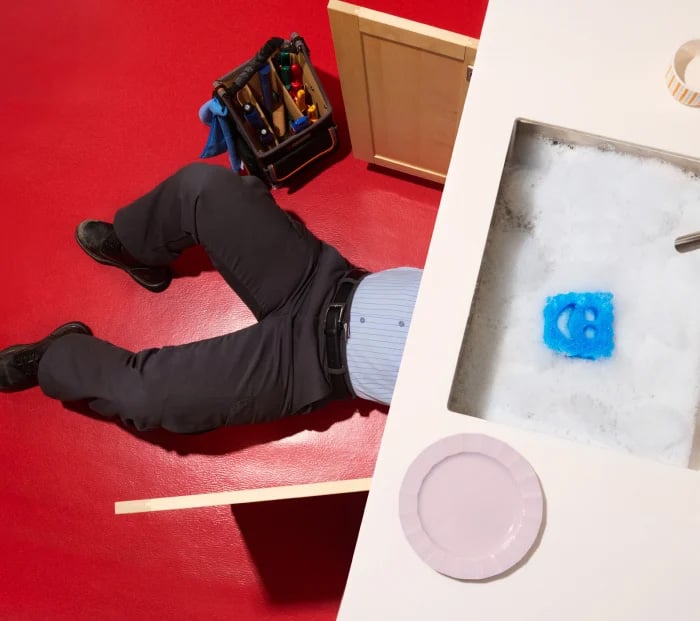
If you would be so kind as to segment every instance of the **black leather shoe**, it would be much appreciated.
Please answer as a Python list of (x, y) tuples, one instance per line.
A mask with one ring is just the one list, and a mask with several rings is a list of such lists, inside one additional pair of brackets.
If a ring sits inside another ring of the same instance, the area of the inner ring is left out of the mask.
[(76, 241), (87, 254), (100, 263), (116, 267), (125, 271), (140, 285), (152, 292), (160, 292), (165, 290), (169, 285), (172, 279), (172, 274), (169, 268), (164, 266), (148, 266), (141, 263), (127, 252), (117, 237), (112, 224), (105, 222), (93, 220), (85, 220), (76, 229)]
[(70, 322), (59, 327), (42, 340), (31, 344), (18, 345), (12, 346), (0, 352), (0, 392), (14, 392), (28, 389), (38, 385), (38, 373), (39, 361), (48, 348), (56, 339), (71, 334), (81, 334), (92, 335), (91, 330), (84, 324), (80, 322)]

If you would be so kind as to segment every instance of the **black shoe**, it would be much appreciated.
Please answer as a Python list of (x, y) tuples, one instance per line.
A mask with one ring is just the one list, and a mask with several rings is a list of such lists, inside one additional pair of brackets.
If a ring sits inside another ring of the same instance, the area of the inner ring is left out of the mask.
[(140, 285), (152, 292), (160, 292), (165, 290), (169, 285), (172, 279), (172, 273), (168, 267), (152, 267), (143, 264), (129, 254), (118, 239), (111, 223), (93, 220), (85, 220), (77, 227), (75, 235), (78, 243), (87, 254), (100, 263), (116, 267), (125, 271)]
[(84, 324), (80, 322), (70, 322), (59, 327), (42, 340), (31, 344), (17, 345), (8, 348), (0, 352), (0, 392), (14, 392), (28, 389), (38, 385), (38, 373), (39, 361), (50, 345), (57, 339), (69, 334), (81, 334), (92, 335), (91, 330)]

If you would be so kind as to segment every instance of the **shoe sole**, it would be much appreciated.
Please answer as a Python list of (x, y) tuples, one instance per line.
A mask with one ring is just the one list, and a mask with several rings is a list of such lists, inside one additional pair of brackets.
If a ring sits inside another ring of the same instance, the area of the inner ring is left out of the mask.
[(101, 264), (117, 268), (125, 272), (136, 282), (141, 286), (153, 293), (159, 293), (167, 289), (171, 282), (172, 278), (168, 278), (164, 283), (157, 285), (151, 285), (141, 280), (127, 267), (122, 264), (112, 261), (94, 253), (88, 247), (84, 245), (78, 234), (78, 230), (76, 227), (75, 236), (76, 241), (83, 251), (94, 260)]

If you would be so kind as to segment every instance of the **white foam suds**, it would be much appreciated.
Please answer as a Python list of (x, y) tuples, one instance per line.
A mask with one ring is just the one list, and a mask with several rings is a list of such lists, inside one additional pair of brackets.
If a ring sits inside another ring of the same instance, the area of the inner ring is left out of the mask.
[[(689, 461), (700, 388), (700, 250), (680, 255), (673, 249), (676, 236), (700, 230), (700, 178), (660, 161), (587, 147), (574, 147), (531, 136), (518, 139), (515, 163), (507, 166), (485, 255), (461, 361), (452, 394), (455, 409), (490, 420), (507, 423), (584, 442), (611, 447), (685, 467)], [(567, 357), (550, 351), (543, 342), (543, 310), (547, 297), (563, 292), (612, 292), (615, 316), (615, 348), (611, 358), (593, 361)]]

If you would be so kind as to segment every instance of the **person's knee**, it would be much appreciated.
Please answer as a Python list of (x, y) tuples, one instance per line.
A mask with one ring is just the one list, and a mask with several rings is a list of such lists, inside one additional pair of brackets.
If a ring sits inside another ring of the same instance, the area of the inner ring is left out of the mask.
[(230, 169), (217, 165), (212, 165), (201, 162), (195, 162), (185, 166), (177, 173), (180, 181), (183, 184), (197, 195), (199, 195), (211, 189), (216, 191), (222, 188), (228, 189), (232, 187), (236, 187), (241, 184), (241, 180), (240, 176)]

